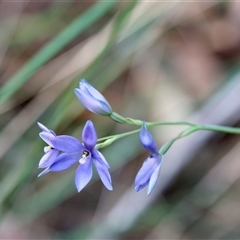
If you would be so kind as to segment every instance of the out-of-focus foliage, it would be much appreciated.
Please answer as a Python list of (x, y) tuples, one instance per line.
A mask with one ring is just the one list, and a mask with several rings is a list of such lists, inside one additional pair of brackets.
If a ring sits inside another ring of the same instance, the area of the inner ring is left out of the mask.
[[(74, 94), (80, 78), (85, 78), (102, 92), (114, 110), (122, 115), (149, 121), (178, 121), (185, 120), (202, 123), (238, 126), (240, 118), (240, 81), (239, 64), (240, 42), (240, 2), (191, 2), (102, 1), (40, 1), (0, 2), (0, 85), (0, 162), (0, 238), (5, 239), (182, 239), (231, 239), (239, 237), (240, 209), (239, 179), (240, 173), (239, 150), (239, 136), (208, 133), (198, 133), (176, 143), (165, 156), (159, 180), (152, 194), (148, 197), (143, 189), (139, 194), (134, 191), (134, 179), (148, 153), (140, 146), (139, 136), (135, 135), (119, 140), (101, 151), (110, 164), (114, 190), (110, 192), (103, 187), (96, 174), (93, 181), (78, 195), (74, 185), (74, 168), (60, 173), (50, 173), (38, 178), (38, 162), (43, 154), (44, 143), (38, 138), (39, 129), (36, 122), (41, 122), (59, 134), (66, 134), (81, 138), (82, 127), (88, 119), (93, 119), (99, 138), (137, 128), (117, 124), (106, 117), (98, 116), (85, 110)], [(180, 132), (182, 128), (166, 126), (150, 129), (159, 146)]]

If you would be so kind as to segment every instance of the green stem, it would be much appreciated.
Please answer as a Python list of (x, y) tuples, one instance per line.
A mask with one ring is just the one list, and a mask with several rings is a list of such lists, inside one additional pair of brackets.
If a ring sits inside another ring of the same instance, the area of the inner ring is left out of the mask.
[[(160, 126), (180, 125), (190, 126), (192, 127), (196, 127), (197, 125), (187, 122), (146, 122), (147, 127)], [(113, 138), (117, 139), (131, 135), (139, 132), (140, 130), (141, 129), (136, 129), (138, 130), (135, 130), (125, 133), (114, 135), (112, 135), (105, 137), (100, 138), (96, 141), (100, 142)], [(142, 121), (141, 121), (142, 123), (144, 122)]]
[(97, 141), (99, 142), (113, 138), (115, 138), (115, 140), (120, 139), (120, 138), (128, 136), (139, 132), (140, 130), (141, 129), (136, 129), (138, 130), (135, 130), (128, 132), (120, 134), (108, 136), (107, 137), (99, 138)]
[[(111, 144), (115, 141), (121, 138), (137, 133), (141, 130), (140, 129), (136, 129), (138, 130), (135, 130), (128, 132), (120, 134), (110, 136), (101, 138), (97, 140), (97, 142), (101, 142), (103, 143), (99, 143), (96, 145), (96, 149), (98, 149), (103, 148)], [(103, 141), (105, 142), (102, 142)]]
[(219, 132), (235, 134), (240, 134), (240, 128), (235, 127), (231, 127), (218, 125), (199, 125), (187, 122), (146, 122), (146, 124), (148, 127), (155, 126), (163, 126), (163, 125), (167, 126), (174, 125), (182, 125), (189, 126), (192, 128), (191, 133), (193, 132), (202, 130)]
[[(146, 122), (145, 121), (147, 127), (160, 126), (174, 126), (179, 125), (188, 126), (188, 128), (183, 131), (176, 137), (166, 142), (159, 151), (162, 155), (166, 153), (175, 141), (179, 139), (187, 136), (193, 133), (194, 132), (202, 130), (219, 132), (235, 134), (240, 134), (240, 128), (230, 127), (226, 126), (208, 125), (199, 125), (188, 122), (181, 122)], [(111, 144), (115, 141), (119, 139), (139, 132), (141, 130), (139, 129), (136, 130), (120, 134), (105, 137), (98, 139), (98, 142), (103, 142), (96, 145), (97, 149), (105, 147)], [(143, 121), (137, 119), (125, 118), (118, 114), (114, 112), (110, 115), (110, 118), (119, 123), (126, 124), (128, 124), (140, 126), (144, 123)]]
[[(142, 125), (144, 121), (138, 119), (126, 118), (122, 116), (115, 112), (112, 112), (110, 116), (109, 117), (113, 120), (119, 123), (131, 125), (143, 126)], [(191, 126), (195, 126), (197, 125), (192, 123), (186, 122), (161, 122), (157, 121), (159, 122), (145, 122), (148, 127), (152, 126), (169, 125), (180, 125)]]
[(235, 134), (240, 134), (240, 128), (232, 127), (223, 126), (211, 125), (197, 125), (195, 131), (204, 130), (210, 131), (221, 132)]
[[(188, 128), (182, 132), (175, 138), (166, 143), (167, 147), (165, 145), (164, 150), (160, 150), (163, 154), (167, 151), (174, 142), (179, 139), (187, 136), (193, 133), (193, 132), (205, 130), (207, 131), (211, 131), (227, 133), (236, 134), (240, 134), (240, 128), (212, 125), (197, 125), (192, 123), (186, 122), (146, 122), (147, 127), (159, 126), (182, 125), (189, 126), (189, 128)], [(141, 130), (139, 129), (132, 131), (120, 134), (108, 136), (106, 137), (100, 138), (96, 141), (104, 143), (101, 143), (97, 144), (97, 148), (100, 148), (105, 147), (109, 145), (115, 141), (119, 139), (139, 132)]]
[(176, 137), (168, 141), (160, 148), (159, 153), (162, 155), (164, 155), (170, 148), (173, 144), (174, 142), (191, 134), (197, 131), (201, 131), (203, 130), (219, 132), (235, 134), (240, 134), (240, 128), (230, 127), (223, 126), (209, 125), (195, 125), (197, 126), (190, 127), (185, 130), (182, 132)]
[[(188, 122), (182, 121), (180, 122), (146, 122), (146, 126), (148, 127), (155, 126), (163, 126), (178, 125), (182, 125), (191, 127), (196, 128), (195, 131), (201, 130), (205, 130), (221, 132), (236, 134), (240, 134), (240, 128), (230, 127), (225, 126), (209, 125), (200, 125)], [(133, 125), (142, 126), (142, 125), (144, 121), (138, 119), (126, 118), (114, 112), (109, 117), (118, 122), (119, 123), (128, 124)]]
[[(197, 125), (192, 123), (186, 122), (182, 121), (184, 122), (145, 122), (147, 127), (156, 126), (164, 126), (162, 125), (167, 126), (180, 125), (194, 127), (199, 125)], [(143, 122), (144, 121), (142, 121), (141, 126)]]

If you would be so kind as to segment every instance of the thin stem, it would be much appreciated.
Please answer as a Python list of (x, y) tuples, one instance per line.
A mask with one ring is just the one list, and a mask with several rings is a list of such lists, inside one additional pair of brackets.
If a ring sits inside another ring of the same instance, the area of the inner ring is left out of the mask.
[[(197, 126), (197, 125), (192, 123), (186, 122), (146, 122), (147, 127), (160, 126), (167, 126), (178, 125), (193, 126)], [(116, 140), (120, 138), (134, 134), (139, 132), (140, 130), (141, 129), (136, 129), (138, 130), (135, 130), (125, 133), (114, 135), (109, 136), (100, 138), (97, 141), (99, 142), (110, 139), (111, 138), (116, 138)], [(142, 121), (141, 121), (142, 123), (144, 122)]]
[[(203, 130), (215, 131), (222, 132), (237, 134), (240, 134), (240, 128), (230, 127), (223, 126), (209, 125), (201, 125), (195, 124), (188, 122), (183, 122), (146, 122), (146, 126), (148, 127), (155, 126), (159, 126), (178, 125), (182, 125), (190, 127), (195, 128), (194, 131)], [(110, 116), (109, 117), (115, 121), (119, 123), (133, 125), (142, 126), (142, 125), (144, 121), (137, 119), (130, 118), (126, 118), (118, 114), (119, 113), (112, 112)]]
[(109, 136), (101, 138), (100, 138), (96, 141), (99, 142), (113, 138), (115, 138), (115, 140), (119, 139), (123, 137), (131, 135), (139, 132), (140, 130), (141, 129), (136, 129), (138, 130), (135, 130), (128, 132), (120, 134), (114, 135)]
[[(168, 126), (181, 125), (188, 126), (188, 128), (186, 129), (173, 139), (172, 139), (165, 143), (159, 151), (162, 155), (166, 153), (175, 141), (179, 139), (187, 136), (197, 131), (201, 131), (202, 130), (219, 132), (235, 134), (240, 134), (240, 128), (230, 127), (226, 126), (208, 125), (199, 125), (188, 122), (146, 122), (147, 127), (160, 126)], [(110, 136), (101, 138), (96, 141), (99, 142), (103, 142), (96, 145), (97, 149), (105, 147), (111, 144), (115, 141), (119, 139), (139, 132), (141, 130), (139, 129), (120, 134)], [(139, 126), (143, 125), (143, 121), (134, 119), (126, 118), (124, 121), (124, 118), (119, 115), (115, 113), (113, 114), (114, 118), (118, 121), (122, 123), (126, 120), (125, 124), (133, 124)]]
[(183, 125), (193, 127), (197, 126), (199, 125), (188, 122), (184, 122), (185, 121), (181, 122), (146, 122), (146, 126), (148, 127), (155, 126), (164, 126), (162, 125), (166, 126), (179, 125)]
[(203, 130), (212, 131), (221, 132), (235, 134), (240, 134), (240, 128), (232, 127), (225, 126), (209, 125), (197, 125), (196, 128), (197, 128), (196, 131)]
[[(146, 122), (147, 127), (160, 126), (166, 126), (183, 125), (192, 127), (191, 133), (198, 131), (204, 130), (211, 131), (228, 133), (235, 134), (240, 134), (240, 128), (230, 127), (225, 126), (209, 125), (199, 125), (188, 122)], [(107, 140), (113, 138), (115, 138), (115, 140), (131, 135), (139, 132), (140, 130), (141, 129), (137, 129), (129, 132), (115, 135), (107, 136), (108, 137), (99, 138), (97, 141), (99, 142)]]
[[(143, 126), (142, 125), (144, 121), (137, 119), (130, 118), (126, 118), (122, 116), (115, 112), (112, 112), (109, 116), (111, 119), (119, 123), (131, 125)], [(194, 124), (187, 122), (146, 122), (147, 127), (148, 126), (165, 125), (181, 125), (192, 126), (196, 126), (196, 124)]]
[[(155, 126), (161, 126), (183, 125), (196, 128), (195, 131), (204, 130), (212, 131), (229, 133), (236, 134), (240, 134), (240, 128), (224, 126), (212, 125), (200, 125), (188, 122), (183, 121), (181, 122), (146, 122), (146, 126), (148, 127)], [(133, 121), (130, 124), (140, 125), (141, 126), (143, 122), (144, 121), (134, 119), (130, 119)], [(126, 118), (129, 119), (131, 118)]]
[(160, 148), (159, 153), (162, 155), (164, 155), (170, 148), (174, 143), (174, 142), (191, 134), (197, 131), (205, 130), (210, 131), (222, 132), (227, 133), (236, 134), (240, 134), (240, 128), (230, 127), (223, 126), (209, 125), (195, 125), (197, 126), (190, 127), (179, 134), (178, 135), (178, 136), (168, 141)]

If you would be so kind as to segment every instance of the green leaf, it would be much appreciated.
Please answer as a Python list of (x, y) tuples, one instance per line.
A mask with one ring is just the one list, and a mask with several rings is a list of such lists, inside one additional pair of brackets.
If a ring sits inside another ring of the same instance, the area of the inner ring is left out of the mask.
[(65, 46), (78, 35), (85, 30), (102, 16), (110, 9), (116, 4), (117, 0), (112, 0), (108, 2), (102, 1), (96, 4), (87, 11), (81, 15), (75, 20), (65, 29), (51, 41), (47, 44), (41, 49), (39, 51), (34, 57), (30, 59), (30, 61), (25, 64), (18, 73), (13, 76), (0, 90), (0, 104), (1, 104), (10, 98), (30, 77), (44, 64), (57, 54)]

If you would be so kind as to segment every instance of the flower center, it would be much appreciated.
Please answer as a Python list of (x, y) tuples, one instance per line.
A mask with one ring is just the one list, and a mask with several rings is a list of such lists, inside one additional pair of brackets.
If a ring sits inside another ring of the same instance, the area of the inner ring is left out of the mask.
[(82, 156), (79, 161), (80, 164), (84, 164), (86, 162), (86, 158), (89, 156), (89, 152), (85, 150), (84, 150), (82, 154)]

